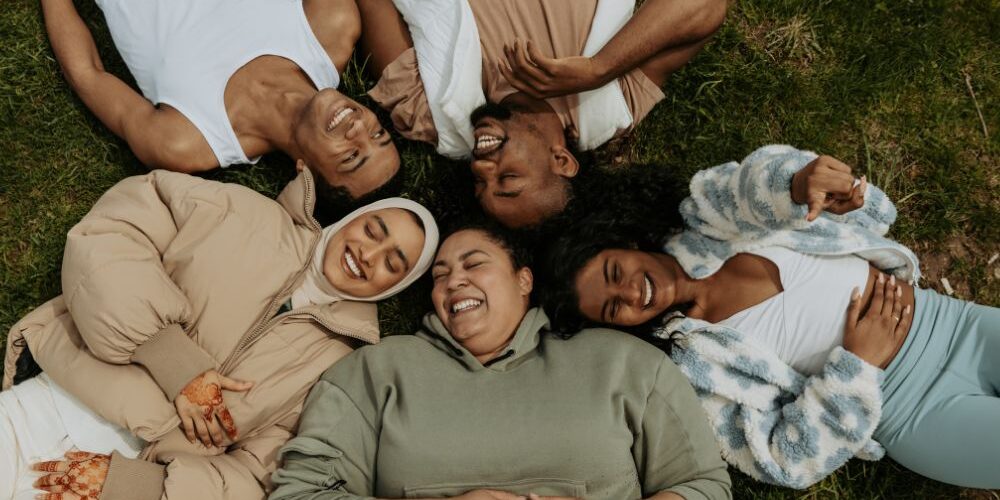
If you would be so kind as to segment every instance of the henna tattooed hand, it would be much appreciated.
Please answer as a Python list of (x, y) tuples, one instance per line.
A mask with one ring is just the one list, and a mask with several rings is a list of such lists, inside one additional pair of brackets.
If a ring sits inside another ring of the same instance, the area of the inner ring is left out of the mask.
[(250, 389), (254, 383), (231, 379), (220, 374), (213, 369), (203, 373), (188, 383), (174, 401), (182, 427), (188, 440), (194, 443), (199, 440), (205, 446), (223, 446), (224, 442), (223, 429), (230, 440), (235, 441), (238, 435), (233, 419), (223, 400), (222, 389), (242, 392)]
[(32, 469), (36, 471), (49, 473), (35, 481), (34, 487), (49, 492), (35, 496), (41, 500), (96, 500), (100, 497), (108, 472), (111, 459), (110, 455), (77, 451), (65, 453), (66, 460), (60, 460), (41, 462), (33, 464)]

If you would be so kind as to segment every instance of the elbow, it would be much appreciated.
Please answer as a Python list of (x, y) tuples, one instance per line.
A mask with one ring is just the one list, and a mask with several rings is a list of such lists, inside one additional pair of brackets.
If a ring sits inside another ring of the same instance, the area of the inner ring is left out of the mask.
[(725, 19), (728, 8), (728, 4), (727, 0), (695, 0), (692, 15), (689, 20), (689, 24), (692, 37), (698, 42), (706, 40), (715, 34), (721, 27)]
[(202, 149), (202, 145), (186, 138), (165, 138), (155, 146), (155, 150), (142, 152), (135, 151), (137, 158), (150, 169), (162, 169), (181, 173), (194, 174), (207, 171), (218, 166), (213, 153), (206, 154)]

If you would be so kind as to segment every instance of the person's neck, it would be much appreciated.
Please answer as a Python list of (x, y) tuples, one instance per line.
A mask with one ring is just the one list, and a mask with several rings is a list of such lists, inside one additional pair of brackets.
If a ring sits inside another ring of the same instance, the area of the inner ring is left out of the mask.
[(674, 277), (674, 304), (689, 304), (689, 308), (685, 315), (692, 317), (699, 317), (698, 313), (704, 309), (708, 302), (714, 282), (713, 277), (702, 279), (694, 279), (685, 271), (674, 256), (664, 253), (656, 254), (657, 258), (668, 274)]
[(243, 89), (234, 89), (241, 98), (226, 108), (234, 125), (239, 124), (239, 135), (247, 135), (255, 137), (264, 142), (269, 150), (277, 149), (285, 152), (293, 158), (300, 158), (302, 153), (294, 137), (294, 129), (310, 99), (318, 92), (306, 75), (300, 71), (276, 70), (268, 71), (255, 71), (254, 77), (245, 79), (240, 84)]

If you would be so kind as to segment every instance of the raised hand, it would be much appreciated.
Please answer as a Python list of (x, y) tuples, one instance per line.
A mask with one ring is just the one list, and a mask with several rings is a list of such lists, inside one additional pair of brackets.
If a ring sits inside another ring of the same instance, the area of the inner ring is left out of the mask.
[(556, 97), (595, 89), (606, 83), (603, 74), (591, 58), (579, 56), (560, 58), (552, 58), (544, 55), (529, 41), (515, 40), (512, 44), (506, 45), (504, 49), (506, 60), (498, 63), (498, 69), (514, 88), (536, 99)]
[(100, 496), (108, 473), (110, 462), (110, 455), (77, 451), (65, 453), (66, 460), (47, 461), (33, 464), (31, 470), (48, 473), (35, 481), (34, 487), (49, 492), (36, 496), (41, 500), (97, 500)]
[(904, 299), (901, 287), (896, 284), (895, 276), (888, 279), (880, 273), (874, 288), (870, 305), (864, 316), (860, 318), (861, 304), (861, 295), (856, 287), (853, 293), (849, 307), (843, 343), (844, 348), (871, 364), (884, 369), (889, 364), (901, 345), (912, 321), (912, 310), (910, 306), (902, 306)]
[(798, 204), (808, 204), (809, 211), (806, 217), (807, 221), (813, 221), (825, 210), (835, 214), (843, 214), (862, 207), (864, 203), (864, 196), (867, 186), (867, 180), (863, 175), (857, 183), (851, 167), (830, 156), (820, 156), (811, 162), (793, 176), (791, 190), (792, 200)]
[(213, 370), (209, 370), (200, 375), (187, 384), (174, 401), (185, 435), (192, 443), (199, 441), (207, 447), (224, 445), (223, 431), (234, 442), (239, 434), (223, 398), (222, 390), (241, 391), (249, 390), (252, 386), (251, 382), (239, 381), (226, 377)]

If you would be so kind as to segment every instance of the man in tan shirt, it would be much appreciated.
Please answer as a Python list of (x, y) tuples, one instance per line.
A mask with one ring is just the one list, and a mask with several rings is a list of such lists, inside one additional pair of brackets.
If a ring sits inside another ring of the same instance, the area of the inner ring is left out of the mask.
[[(635, 125), (665, 96), (660, 89), (669, 75), (693, 57), (723, 22), (726, 9), (725, 0), (648, 0), (601, 50), (592, 57), (581, 57), (597, 10), (598, 0), (468, 0), (479, 32), (483, 64), (482, 85), (488, 103), (471, 115), (476, 140), (471, 167), (476, 180), (475, 193), (485, 211), (509, 227), (533, 226), (564, 209), (571, 195), (570, 181), (581, 168), (573, 153), (578, 132), (577, 94), (618, 80)], [(363, 29), (361, 50), (370, 55), (369, 67), (380, 80), (368, 94), (391, 114), (393, 124), (402, 136), (435, 144), (438, 138), (417, 65), (417, 59), (407, 25), (389, 0), (359, 0)]]

